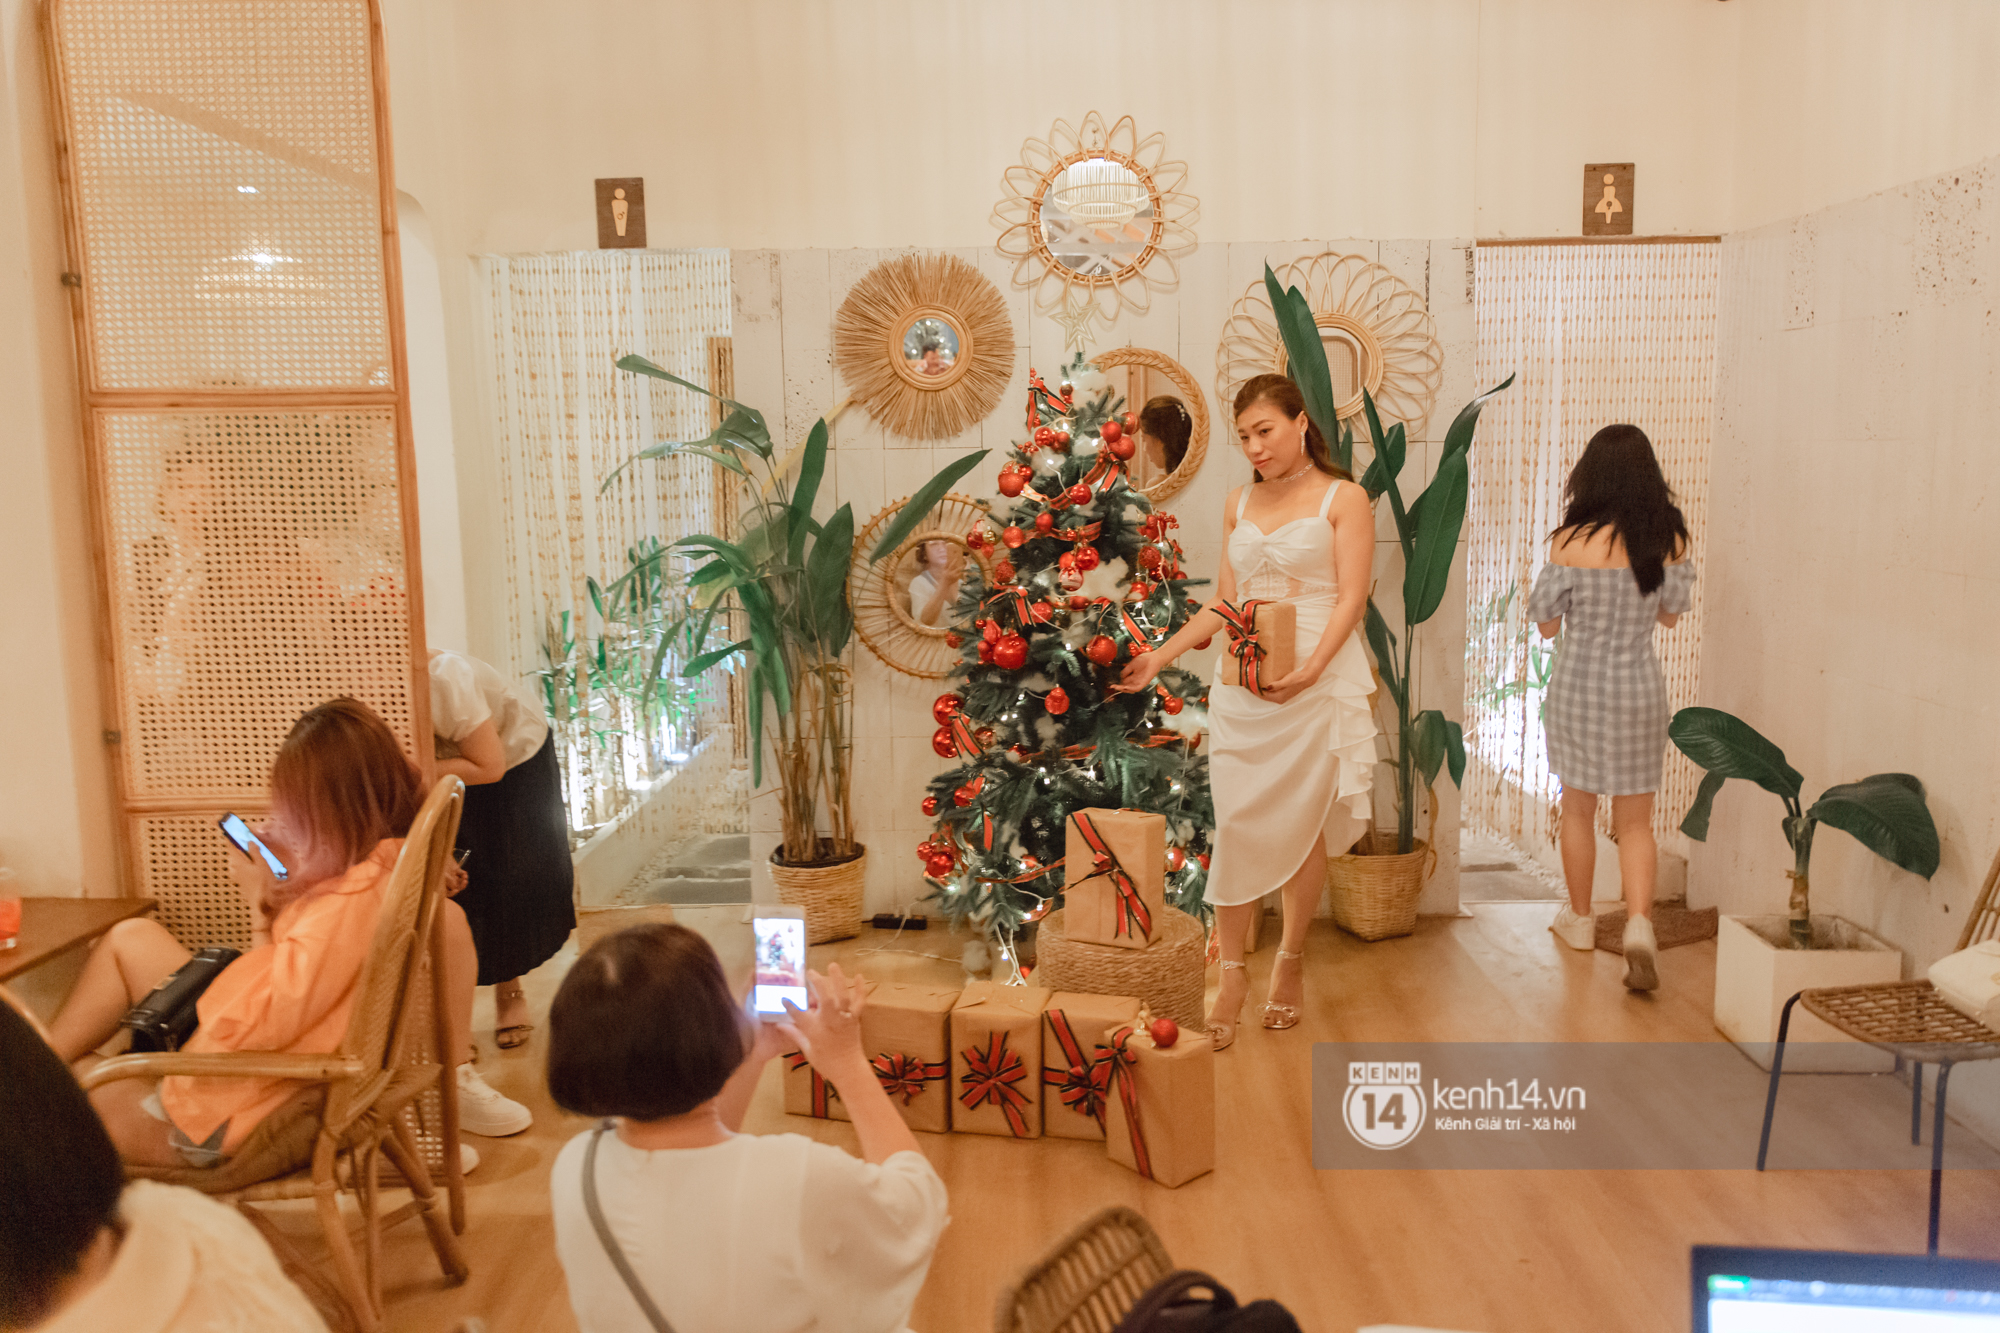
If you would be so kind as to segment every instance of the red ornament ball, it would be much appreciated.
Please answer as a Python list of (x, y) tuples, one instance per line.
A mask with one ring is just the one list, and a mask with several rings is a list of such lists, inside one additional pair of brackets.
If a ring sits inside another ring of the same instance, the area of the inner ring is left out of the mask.
[(1001, 535), (1001, 542), (1011, 550), (1019, 548), (1027, 539), (1026, 534), (1019, 527), (1010, 524)]
[(1001, 630), (996, 620), (983, 620), (976, 623), (980, 625), (984, 641), (988, 643), (996, 643), (1001, 636)]
[(1135, 413), (1128, 411), (1122, 415), (1122, 423), (1124, 431), (1129, 434), (1137, 429), (1137, 417)]
[(949, 855), (938, 855), (927, 859), (926, 866), (928, 873), (934, 878), (942, 878), (950, 874), (955, 865), (955, 858)]
[(1048, 426), (1041, 426), (1034, 431), (1032, 438), (1035, 445), (1042, 447), (1048, 447), (1053, 444), (1056, 438), (1056, 431)]
[(1204, 853), (1198, 853), (1195, 858), (1196, 862), (1205, 873), (1208, 869), (1210, 864), (1210, 858), (1208, 854)]
[(1051, 531), (1054, 525), (1054, 519), (1052, 513), (1044, 512), (1037, 515), (1034, 521), (1035, 530), (1040, 534), (1045, 534)]
[(1148, 1031), (1156, 1047), (1166, 1049), (1173, 1047), (1176, 1043), (1180, 1034), (1179, 1026), (1171, 1018), (1157, 1018), (1149, 1025)]
[(1028, 478), (1026, 473), (1010, 468), (1002, 470), (998, 477), (997, 486), (1001, 494), (1010, 498), (1019, 496), (1025, 488)]
[(1079, 570), (1087, 572), (1098, 567), (1101, 562), (1099, 554), (1095, 547), (1086, 544), (1078, 547), (1076, 551), (1076, 566)]
[(961, 808), (968, 806), (977, 794), (967, 785), (956, 789), (953, 795), (954, 804)]
[(939, 756), (946, 758), (958, 757), (957, 745), (948, 726), (940, 726), (934, 733), (932, 742), (934, 750)]
[(1062, 553), (1057, 562), (1059, 571), (1063, 573), (1075, 572), (1078, 568), (1078, 556), (1076, 550)]
[(1107, 636), (1099, 635), (1092, 638), (1087, 644), (1084, 651), (1087, 658), (1100, 666), (1108, 666), (1115, 662), (1119, 654), (1117, 642)]
[(1049, 622), (1055, 614), (1055, 606), (1049, 602), (1037, 602), (1031, 606), (1031, 616), (1037, 624), (1044, 624)]
[(1121, 424), (1116, 420), (1108, 420), (1100, 427), (1100, 435), (1107, 443), (1119, 440), (1124, 433)]
[(938, 800), (935, 796), (926, 796), (922, 802), (922, 811), (925, 816), (935, 818), (940, 808)]
[(1067, 492), (1069, 500), (1073, 505), (1080, 506), (1090, 503), (1092, 492), (1089, 487), (1080, 482), (1071, 486)]
[(1140, 567), (1149, 571), (1155, 569), (1162, 563), (1163, 557), (1157, 547), (1148, 545), (1141, 547), (1137, 555), (1137, 560)]
[(1171, 846), (1165, 852), (1165, 866), (1168, 871), (1177, 873), (1185, 867), (1187, 859), (1185, 850), (1178, 846)]
[(936, 698), (933, 705), (933, 717), (942, 726), (948, 726), (950, 720), (962, 710), (964, 701), (962, 697), (953, 693), (945, 693)]
[(1171, 716), (1177, 715), (1183, 711), (1185, 705), (1183, 700), (1179, 697), (1168, 694), (1161, 702), (1161, 706), (1164, 712)]
[(947, 633), (945, 637), (945, 642), (948, 647), (955, 650), (961, 647), (963, 643), (963, 637), (955, 633)]
[(994, 660), (994, 643), (987, 641), (982, 641), (978, 647), (977, 660), (982, 664), (991, 664)]
[(1129, 461), (1136, 453), (1136, 445), (1132, 438), (1125, 436), (1107, 441), (1106, 447), (1113, 457), (1121, 461)]
[(988, 534), (984, 526), (976, 526), (966, 532), (965, 542), (968, 547), (975, 551), (984, 549), (988, 542)]
[(1059, 716), (1067, 712), (1070, 706), (1070, 700), (1065, 690), (1060, 686), (1056, 686), (1047, 695), (1044, 702), (1045, 710), (1051, 715)]
[(1008, 584), (1013, 582), (1016, 574), (1015, 568), (1011, 562), (1003, 560), (996, 564), (994, 571), (994, 579), (1001, 584)]
[(1069, 599), (1069, 606), (1074, 611), (1084, 610), (1089, 604), (1089, 599), (1079, 594), (1072, 594)]
[(1051, 443), (1053, 448), (1065, 452), (1069, 449), (1072, 439), (1071, 434), (1067, 426), (1054, 428), (1054, 437)]
[(1027, 640), (1017, 633), (1008, 633), (994, 645), (993, 663), (1007, 670), (1018, 670), (1026, 664), (1028, 651)]

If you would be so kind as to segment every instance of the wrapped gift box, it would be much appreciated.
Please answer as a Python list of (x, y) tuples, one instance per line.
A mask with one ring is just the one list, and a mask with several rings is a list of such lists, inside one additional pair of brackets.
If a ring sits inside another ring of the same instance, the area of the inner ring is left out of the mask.
[(1042, 1131), (1042, 1104), (1038, 1082), (1041, 1059), (1042, 1014), (1051, 993), (1044, 989), (976, 980), (964, 988), (950, 1014), (952, 1090), (956, 1104), (951, 1114), (952, 1131), (1026, 1138), (1039, 1137)]
[(1105, 1138), (1104, 1113), (1110, 1089), (1111, 1051), (1104, 1034), (1137, 1023), (1142, 1003), (1138, 998), (1058, 991), (1051, 995), (1043, 1015), (1041, 1086), (1044, 1132), (1046, 1136), (1101, 1140)]
[(1106, 1143), (1110, 1158), (1165, 1186), (1176, 1187), (1212, 1170), (1215, 1162), (1214, 1052), (1207, 1036), (1182, 1030), (1173, 1047), (1159, 1048), (1145, 1031), (1123, 1026), (1106, 1034), (1114, 1050), (1113, 1077), (1106, 1105)]
[(812, 1066), (801, 1050), (784, 1052), (781, 1057), (784, 1109), (787, 1114), (846, 1121), (851, 1119), (832, 1084), (823, 1078)]
[(879, 1080), (911, 1129), (942, 1134), (951, 1128), (951, 1066), (950, 1015), (961, 991), (956, 987), (902, 983), (883, 983), (871, 986), (861, 1020), (862, 1045)]
[[(1244, 602), (1239, 609), (1250, 617), (1257, 644), (1263, 649), (1263, 657), (1258, 666), (1259, 683), (1265, 686), (1295, 670), (1297, 663), (1296, 640), (1296, 607), (1289, 601), (1252, 601)], [(1217, 682), (1243, 686), (1241, 659), (1232, 651), (1224, 654), (1216, 676)], [(1232, 649), (1242, 635), (1236, 625), (1227, 628)]]
[(1071, 940), (1139, 949), (1146, 948), (1163, 924), (1166, 828), (1164, 816), (1135, 810), (1087, 809), (1073, 812), (1066, 827), (1064, 875), (1065, 931)]

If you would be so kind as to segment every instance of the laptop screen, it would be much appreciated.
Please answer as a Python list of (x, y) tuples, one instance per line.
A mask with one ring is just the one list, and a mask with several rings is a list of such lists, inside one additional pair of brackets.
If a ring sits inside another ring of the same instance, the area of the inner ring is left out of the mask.
[(1836, 1252), (1697, 1247), (1694, 1256), (1694, 1328), (1697, 1333), (2000, 1333), (2000, 1263)]

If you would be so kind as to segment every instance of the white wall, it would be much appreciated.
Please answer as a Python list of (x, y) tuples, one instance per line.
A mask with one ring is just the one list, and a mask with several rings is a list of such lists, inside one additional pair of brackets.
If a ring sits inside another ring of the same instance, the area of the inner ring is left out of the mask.
[(430, 647), (468, 651), (465, 575), (456, 468), (456, 443), (450, 391), (446, 323), (441, 275), (429, 223), (420, 203), (399, 190), (397, 221), (401, 253), (407, 360), (418, 491), (425, 634)]

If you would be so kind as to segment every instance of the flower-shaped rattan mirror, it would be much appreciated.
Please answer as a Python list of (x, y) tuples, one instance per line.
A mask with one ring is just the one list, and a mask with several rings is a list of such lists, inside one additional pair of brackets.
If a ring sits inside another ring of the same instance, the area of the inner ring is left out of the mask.
[(944, 679), (960, 654), (947, 637), (956, 618), (954, 608), (969, 572), (976, 588), (991, 584), (992, 551), (971, 551), (964, 534), (987, 519), (987, 507), (966, 496), (954, 493), (945, 495), (906, 540), (892, 553), (877, 561), (870, 558), (881, 535), (907, 502), (907, 498), (891, 504), (873, 518), (855, 542), (848, 589), (856, 632), (875, 655), (897, 671), (924, 679)]
[(1165, 160), (1164, 137), (1157, 133), (1141, 139), (1130, 115), (1109, 126), (1094, 110), (1076, 128), (1057, 120), (1047, 140), (1030, 139), (1023, 145), (1022, 160), (1003, 174), (1004, 197), (995, 206), (994, 219), (1003, 229), (996, 248), (1015, 263), (1015, 285), (1032, 288), (1037, 310), (1060, 309), (1073, 288), (1108, 321), (1126, 306), (1142, 312), (1149, 307), (1148, 284), (1169, 291), (1177, 282), (1176, 258), (1194, 247), (1198, 200), (1181, 191), (1188, 171), (1185, 162)]
[(909, 439), (943, 439), (958, 435), (991, 413), (1012, 374), (1015, 354), (1013, 329), (1000, 291), (970, 264), (950, 254), (909, 255), (879, 264), (853, 286), (835, 318), (835, 358), (849, 391), (885, 429)]
[(1209, 440), (1210, 421), (1204, 395), (1190, 372), (1175, 359), (1150, 349), (1126, 347), (1095, 353), (1091, 362), (1124, 399), (1125, 409), (1137, 419), (1133, 440), (1137, 448), (1128, 468), (1129, 483), (1143, 492), (1156, 507), (1185, 487), (1202, 466)]

